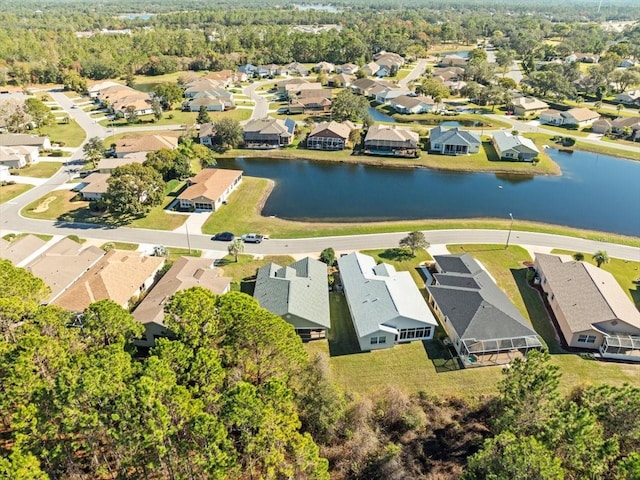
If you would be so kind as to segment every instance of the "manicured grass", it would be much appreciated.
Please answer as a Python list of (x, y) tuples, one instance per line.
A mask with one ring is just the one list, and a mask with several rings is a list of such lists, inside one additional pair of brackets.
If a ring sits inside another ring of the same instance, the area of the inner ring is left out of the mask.
[(482, 147), (478, 153), (467, 155), (453, 156), (434, 154), (426, 154), (425, 164), (429, 167), (442, 170), (465, 171), (483, 171), (501, 173), (512, 173), (532, 175), (538, 174), (557, 175), (561, 173), (559, 166), (540, 148), (539, 163), (501, 160), (496, 152), (494, 147), (490, 141), (483, 141)]
[(86, 132), (74, 121), (72, 120), (68, 123), (58, 123), (54, 125), (40, 128), (41, 135), (48, 135), (52, 144), (58, 143), (67, 147), (79, 147), (86, 138)]
[(33, 186), (28, 184), (19, 184), (17, 183), (15, 184), (0, 186), (0, 204), (6, 202), (7, 202), (33, 188)]
[(111, 248), (119, 250), (134, 251), (139, 247), (139, 244), (134, 243), (118, 242), (108, 242), (104, 244), (99, 247), (104, 250), (107, 246), (111, 246)]
[(536, 144), (539, 148), (545, 144), (551, 147), (566, 150), (573, 150), (589, 152), (634, 160), (640, 160), (640, 149), (632, 150), (625, 150), (617, 149), (612, 146), (589, 143), (582, 141), (576, 141), (575, 145), (571, 147), (567, 147), (556, 144), (551, 140), (552, 136), (541, 133), (525, 133), (525, 137), (533, 139)]
[(145, 115), (140, 117), (140, 122), (136, 124), (129, 124), (125, 118), (114, 120), (105, 119), (98, 122), (101, 125), (108, 127), (156, 126), (167, 125), (190, 125), (195, 123), (198, 113), (196, 112), (184, 112), (180, 110), (163, 111), (163, 118), (157, 121), (153, 115)]
[[(71, 201), (77, 196), (75, 192), (64, 190), (51, 192), (27, 206), (21, 213), (25, 216), (31, 218), (99, 224), (119, 224), (118, 219), (114, 218), (109, 214), (93, 214), (89, 208), (89, 202), (80, 200)], [(125, 225), (129, 227), (171, 231), (182, 225), (186, 220), (188, 216), (167, 213), (164, 208), (175, 199), (175, 194), (183, 187), (183, 182), (168, 183), (169, 188), (165, 199), (161, 205), (153, 207), (146, 216), (134, 219)], [(46, 209), (42, 211), (37, 211), (39, 206), (42, 210), (45, 205)]]
[[(602, 265), (600, 268), (612, 274), (617, 281), (628, 296), (640, 310), (640, 284), (633, 282), (640, 279), (640, 262), (636, 262), (612, 258), (611, 257), (609, 262)], [(584, 261), (596, 265), (592, 257), (593, 252), (582, 252), (585, 257)], [(577, 252), (555, 249), (551, 253), (563, 254), (571, 256)]]
[(33, 164), (21, 169), (12, 169), (11, 172), (14, 175), (29, 177), (42, 178), (48, 178), (55, 174), (62, 166), (61, 162), (40, 161), (40, 162)]
[(182, 256), (197, 257), (202, 257), (202, 250), (193, 249), (189, 250), (190, 249), (181, 248), (167, 247), (168, 258), (171, 260), (175, 260)]
[(464, 124), (468, 122), (471, 125), (476, 122), (480, 125), (476, 126), (466, 126), (463, 128), (473, 130), (477, 130), (501, 128), (510, 128), (510, 124), (493, 118), (489, 118), (479, 114), (461, 114), (453, 116), (440, 115), (428, 113), (418, 114), (399, 114), (387, 108), (381, 108), (379, 109), (390, 115), (398, 122), (403, 123), (419, 123), (430, 128), (434, 127), (443, 122), (452, 121), (456, 121)]
[(563, 136), (586, 137), (590, 134), (589, 133), (581, 130), (566, 128), (561, 126), (557, 126), (545, 124), (539, 127), (546, 130), (551, 130), (557, 132)]
[(134, 76), (135, 83), (133, 88), (140, 91), (147, 92), (151, 91), (154, 86), (158, 84), (165, 83), (176, 83), (179, 77), (184, 74), (189, 73), (193, 73), (195, 72), (181, 71), (177, 72), (155, 76), (142, 75), (138, 75)]
[(423, 262), (432, 260), (431, 256), (427, 251), (422, 249), (416, 250), (415, 254), (412, 258), (409, 248), (394, 248), (370, 250), (363, 250), (362, 253), (374, 257), (377, 263), (386, 263), (392, 265), (398, 271), (409, 271), (418, 286), (424, 286), (424, 280), (417, 269), (418, 265)]
[[(417, 230), (451, 229), (462, 228), (482, 228), (508, 230), (510, 220), (493, 219), (422, 220), (356, 223), (330, 223), (291, 221), (278, 218), (261, 217), (260, 212), (273, 185), (270, 180), (245, 176), (241, 185), (232, 193), (226, 206), (210, 216), (203, 226), (203, 233), (212, 234), (222, 231), (229, 231), (237, 233), (254, 231), (269, 235), (274, 238), (305, 238), (338, 235), (352, 235), (373, 233), (406, 232)], [(599, 241), (617, 243), (640, 247), (640, 238), (552, 225), (535, 222), (521, 221), (515, 220), (514, 230), (531, 231), (571, 236)]]
[(53, 235), (40, 234), (34, 233), (23, 233), (15, 234), (11, 233), (4, 236), (2, 238), (10, 242), (12, 242), (18, 239), (28, 235), (32, 235), (39, 238), (44, 241), (46, 242), (50, 241), (53, 237)]
[(288, 265), (296, 261), (288, 255), (279, 255), (265, 256), (259, 260), (250, 255), (242, 254), (238, 256), (238, 261), (236, 264), (234, 256), (228, 255), (217, 262), (216, 266), (222, 268), (225, 276), (232, 278), (232, 290), (241, 291), (252, 296), (255, 285), (255, 277), (258, 269), (264, 265), (272, 262), (282, 266)]

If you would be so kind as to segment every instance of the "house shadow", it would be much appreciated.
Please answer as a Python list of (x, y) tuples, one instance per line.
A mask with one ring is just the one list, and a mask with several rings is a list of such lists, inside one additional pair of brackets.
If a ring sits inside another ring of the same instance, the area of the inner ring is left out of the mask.
[(240, 285), (240, 291), (252, 297), (254, 293), (255, 289), (256, 282), (256, 278), (257, 277), (254, 276), (250, 277), (246, 277), (241, 280)]
[(444, 345), (438, 340), (435, 339), (431, 340), (423, 340), (422, 343), (423, 347), (428, 358), (432, 363), (436, 372), (441, 373), (451, 372), (461, 370), (463, 367), (453, 348)]
[(539, 290), (530, 284), (527, 278), (528, 268), (510, 269), (510, 271), (515, 281), (534, 329), (538, 335), (542, 338), (550, 353), (555, 354), (569, 353), (563, 347), (558, 333), (559, 328), (555, 319), (549, 311)]
[(329, 351), (331, 357), (363, 353), (370, 353), (361, 351), (350, 313), (344, 295), (339, 292), (332, 292), (330, 295), (330, 307), (331, 327), (327, 336)]

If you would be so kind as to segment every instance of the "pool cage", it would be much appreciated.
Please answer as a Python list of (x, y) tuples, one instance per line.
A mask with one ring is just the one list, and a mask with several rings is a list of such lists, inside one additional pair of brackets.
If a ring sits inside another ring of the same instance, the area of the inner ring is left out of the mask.
[(543, 346), (538, 336), (534, 335), (497, 339), (488, 339), (484, 340), (470, 339), (461, 339), (459, 352), (460, 358), (465, 366), (476, 366), (491, 364), (497, 365), (509, 363), (513, 359), (524, 355), (533, 349), (541, 349)]
[(603, 343), (600, 348), (601, 355), (605, 358), (623, 358), (627, 360), (636, 361), (640, 362), (640, 336), (636, 336), (620, 334), (613, 335), (611, 334), (606, 334), (603, 339)]

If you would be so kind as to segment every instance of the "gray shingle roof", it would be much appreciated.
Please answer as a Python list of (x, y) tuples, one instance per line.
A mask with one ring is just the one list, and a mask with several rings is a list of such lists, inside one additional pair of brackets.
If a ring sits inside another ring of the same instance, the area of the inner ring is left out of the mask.
[(449, 128), (439, 126), (430, 130), (430, 138), (431, 144), (454, 144), (479, 145), (481, 142), (480, 138), (475, 134), (468, 131), (462, 130), (457, 127)]
[(500, 151), (502, 152), (513, 149), (520, 150), (524, 147), (535, 152), (539, 152), (538, 148), (535, 145), (532, 140), (518, 135), (513, 135), (505, 131), (498, 131), (493, 134), (493, 139), (496, 143)]
[(399, 318), (404, 318), (432, 326), (437, 324), (409, 272), (396, 272), (392, 265), (384, 264), (377, 265), (372, 257), (355, 252), (338, 259), (340, 274), (356, 331), (360, 338), (380, 330), (386, 326), (394, 328)]
[(330, 328), (327, 270), (326, 264), (307, 257), (284, 267), (271, 263), (260, 268), (257, 275), (254, 296), (262, 307), (283, 318), (297, 328)]
[(460, 339), (490, 340), (523, 337), (537, 334), (499, 287), (495, 284), (491, 278), (469, 254), (436, 256), (434, 258), (443, 273), (436, 274), (437, 285), (427, 286), (428, 291), (432, 295), (441, 311), (447, 317)]

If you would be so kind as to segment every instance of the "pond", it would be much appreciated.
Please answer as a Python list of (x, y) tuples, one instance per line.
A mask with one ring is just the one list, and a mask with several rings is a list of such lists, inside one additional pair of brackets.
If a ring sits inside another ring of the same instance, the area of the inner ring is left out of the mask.
[(369, 107), (368, 112), (369, 116), (376, 122), (396, 123), (396, 120), (392, 117), (377, 109), (373, 107)]
[(515, 218), (640, 236), (640, 187), (640, 163), (586, 152), (564, 153), (551, 148), (548, 153), (562, 168), (563, 176), (536, 176), (437, 171), (428, 169), (396, 168), (278, 159), (242, 159), (219, 160), (220, 167), (243, 169), (246, 175), (273, 179), (277, 184), (262, 210), (264, 215), (300, 220), (323, 221), (363, 221), (491, 217), (508, 219), (511, 212)]

